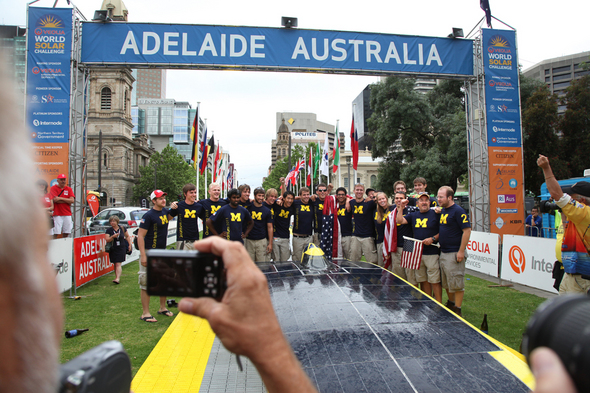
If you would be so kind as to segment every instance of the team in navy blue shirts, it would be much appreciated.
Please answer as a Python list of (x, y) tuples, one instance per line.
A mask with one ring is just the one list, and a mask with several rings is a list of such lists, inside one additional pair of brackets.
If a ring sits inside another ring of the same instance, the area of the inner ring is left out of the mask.
[[(168, 209), (165, 208), (166, 204), (166, 193), (160, 190), (155, 190), (151, 195), (151, 199), (154, 207), (144, 214), (141, 221), (138, 232), (138, 246), (140, 253), (139, 280), (142, 308), (142, 313), (141, 320), (147, 322), (158, 322), (151, 314), (149, 310), (149, 305), (150, 299), (147, 293), (147, 262), (146, 249), (165, 249), (167, 241), (168, 223), (172, 217), (168, 214)], [(165, 316), (173, 316), (173, 313), (166, 309), (166, 297), (160, 297), (160, 306), (158, 314)]]
[(308, 187), (302, 187), (298, 193), (301, 199), (294, 201), (293, 207), (294, 205), (293, 242), (293, 260), (297, 262), (301, 262), (303, 251), (308, 245), (308, 244), (313, 242), (313, 232), (315, 220), (314, 207), (314, 203), (310, 198), (310, 192)]
[(337, 212), (341, 235), (341, 244), (344, 259), (350, 259), (350, 242), (353, 234), (352, 213), (349, 206), (347, 207), (348, 198), (346, 188), (341, 187), (336, 190), (336, 196), (338, 203), (338, 208)]
[(293, 192), (287, 190), (282, 196), (282, 204), (275, 202), (272, 209), (274, 213), (274, 235), (272, 259), (276, 262), (286, 261), (291, 257), (290, 238), (290, 222), (295, 208), (293, 204), (295, 196)]
[(465, 252), (471, 232), (471, 226), (467, 214), (463, 208), (453, 202), (454, 191), (449, 186), (443, 186), (438, 191), (437, 197), (439, 205), (442, 209), (440, 218), (439, 239), (441, 250), (440, 260), (442, 285), (448, 293), (449, 300), (446, 306), (461, 316), (461, 310), (464, 294)]
[(377, 263), (377, 256), (374, 238), (374, 215), (376, 207), (376, 203), (372, 199), (364, 200), (365, 188), (363, 184), (356, 184), (354, 190), (355, 198), (349, 202), (350, 209), (352, 213), (354, 222), (353, 231), (353, 235), (351, 239), (350, 252), (351, 261), (360, 261), (364, 254), (366, 262)]
[(201, 215), (203, 209), (203, 205), (196, 202), (196, 186), (193, 184), (186, 184), (183, 188), (183, 193), (185, 200), (178, 202), (174, 202), (171, 206), (169, 213), (173, 218), (178, 216), (177, 229), (177, 234), (176, 249), (185, 249), (192, 250), (194, 241), (199, 240), (199, 233), (198, 220)]
[[(240, 198), (238, 189), (232, 189), (227, 192), (231, 204), (222, 207), (212, 216), (206, 220), (206, 224), (212, 234), (216, 236), (218, 235), (232, 241), (238, 241), (243, 243), (243, 239), (247, 237), (253, 226), (251, 216), (248, 210), (238, 204)], [(221, 223), (222, 231), (218, 232), (215, 227), (214, 223)]]
[[(416, 280), (420, 285), (422, 290), (426, 293), (430, 295), (434, 294), (435, 299), (440, 302), (442, 301), (442, 287), (440, 281), (439, 248), (434, 245), (438, 242), (440, 215), (430, 208), (430, 199), (427, 193), (424, 192), (418, 196), (418, 211), (411, 212), (404, 216), (400, 212), (397, 216), (397, 222), (401, 224), (408, 224), (413, 230), (413, 238), (423, 241), (423, 252), (420, 269), (416, 270), (415, 274)], [(407, 201), (402, 201), (402, 205), (406, 205)]]
[(264, 206), (265, 192), (263, 188), (259, 187), (254, 190), (254, 200), (249, 209), (253, 223), (253, 227), (246, 240), (245, 244), (249, 254), (253, 261), (258, 262), (269, 262), (273, 246), (273, 224), (272, 215), (270, 209)]

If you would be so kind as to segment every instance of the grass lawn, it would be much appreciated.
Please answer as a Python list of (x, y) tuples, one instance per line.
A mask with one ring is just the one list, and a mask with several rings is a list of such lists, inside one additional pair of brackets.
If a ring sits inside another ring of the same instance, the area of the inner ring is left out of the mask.
[[(64, 297), (65, 317), (65, 330), (89, 327), (90, 331), (69, 339), (62, 338), (61, 362), (67, 362), (85, 351), (107, 340), (116, 340), (121, 341), (131, 359), (134, 376), (174, 318), (157, 315), (160, 299), (151, 297), (150, 309), (153, 315), (158, 319), (158, 323), (147, 323), (140, 320), (141, 313), (140, 292), (137, 281), (138, 262), (133, 262), (124, 266), (120, 285), (113, 284), (114, 273), (108, 274), (85, 285), (77, 290), (77, 294), (83, 297), (79, 301)], [(513, 348), (518, 350), (527, 321), (535, 310), (545, 299), (504, 287), (489, 287), (490, 282), (471, 276), (466, 276), (466, 293), (462, 311), (465, 319), (479, 329), (484, 313), (488, 314), (489, 335)], [(172, 308), (176, 316), (178, 309)], [(445, 294), (442, 302), (446, 302)]]

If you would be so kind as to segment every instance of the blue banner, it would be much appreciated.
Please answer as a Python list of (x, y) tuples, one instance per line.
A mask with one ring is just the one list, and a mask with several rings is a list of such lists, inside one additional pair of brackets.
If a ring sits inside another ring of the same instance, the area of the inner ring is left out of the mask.
[(43, 143), (65, 143), (69, 142), (70, 114), (70, 91), (71, 85), (70, 66), (72, 39), (72, 8), (47, 8), (29, 7), (29, 15), (27, 37), (27, 79), (26, 122), (32, 132), (31, 136), (32, 142)]
[(108, 23), (84, 22), (82, 32), (82, 62), (89, 64), (166, 65), (171, 67), (198, 68), (229, 68), (295, 71), (365, 73), (390, 73), (473, 76), (473, 44), (471, 40), (366, 33), (276, 28), (222, 26), (152, 24), (112, 22)]
[(505, 30), (482, 29), (482, 39), (484, 62), (486, 111), (488, 146), (522, 147), (518, 64), (517, 60), (515, 31)]

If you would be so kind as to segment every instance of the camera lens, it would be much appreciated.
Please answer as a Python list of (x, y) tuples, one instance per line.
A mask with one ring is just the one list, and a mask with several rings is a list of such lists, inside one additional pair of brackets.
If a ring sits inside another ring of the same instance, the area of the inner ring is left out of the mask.
[(556, 297), (543, 303), (537, 310), (529, 322), (523, 340), (523, 350), (528, 363), (530, 354), (535, 348), (543, 346), (548, 347), (557, 353), (574, 382), (579, 392), (590, 391), (590, 347), (590, 297), (582, 295), (569, 295)]

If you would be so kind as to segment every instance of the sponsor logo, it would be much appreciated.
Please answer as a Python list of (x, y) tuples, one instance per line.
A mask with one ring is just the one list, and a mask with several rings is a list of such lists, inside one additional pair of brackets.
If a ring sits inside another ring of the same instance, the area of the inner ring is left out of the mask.
[(501, 229), (502, 228), (504, 224), (504, 220), (500, 217), (498, 217), (495, 222), (494, 224), (496, 225), (498, 229)]
[(516, 203), (516, 195), (512, 194), (502, 194), (498, 195), (498, 203)]
[(525, 255), (522, 249), (515, 245), (510, 248), (508, 258), (509, 256), (509, 262), (511, 267), (515, 273), (520, 274), (524, 272), (526, 266)]
[(510, 220), (510, 224), (522, 224), (522, 220)]
[(60, 121), (41, 121), (37, 119), (34, 119), (32, 123), (33, 123), (33, 125), (37, 127), (40, 126), (60, 126), (64, 124)]
[(59, 34), (64, 34), (64, 23), (62, 19), (57, 16), (53, 14), (47, 14), (37, 20), (37, 26), (35, 32), (36, 35)]
[(517, 188), (518, 184), (518, 182), (515, 178), (509, 180), (509, 187), (514, 189)]
[(518, 209), (502, 209), (498, 207), (497, 210), (497, 214), (513, 214), (518, 213)]
[[(496, 175), (512, 175), (516, 174), (516, 170), (514, 169), (499, 168), (496, 172)], [(510, 179), (513, 180), (515, 179)], [(509, 184), (510, 186), (510, 183)]]
[(496, 183), (496, 189), (502, 189), (504, 185), (504, 183), (502, 179), (500, 177)]
[(467, 249), (471, 251), (490, 254), (490, 250), (489, 245), (488, 243), (479, 242), (474, 240), (470, 240), (467, 245)]

